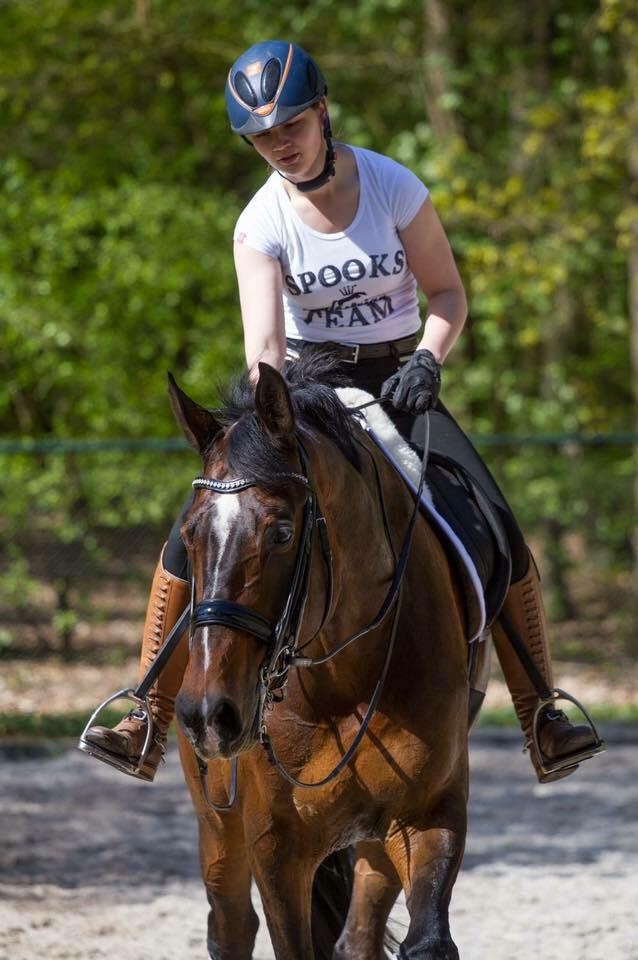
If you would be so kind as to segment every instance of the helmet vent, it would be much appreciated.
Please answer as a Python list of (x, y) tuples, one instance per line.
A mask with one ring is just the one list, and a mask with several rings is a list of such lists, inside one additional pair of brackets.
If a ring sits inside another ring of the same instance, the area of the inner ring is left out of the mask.
[(280, 82), (282, 70), (280, 61), (275, 58), (271, 58), (266, 64), (262, 72), (261, 85), (261, 90), (263, 98), (266, 103), (271, 103), (274, 99)]
[(241, 71), (237, 71), (234, 77), (234, 84), (236, 92), (244, 102), (252, 108), (256, 108), (258, 104), (258, 99), (246, 75)]

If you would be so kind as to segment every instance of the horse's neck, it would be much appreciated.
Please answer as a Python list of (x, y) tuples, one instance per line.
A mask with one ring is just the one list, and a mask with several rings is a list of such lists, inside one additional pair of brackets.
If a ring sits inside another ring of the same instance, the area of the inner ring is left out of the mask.
[(334, 593), (333, 616), (328, 627), (343, 639), (349, 631), (353, 632), (371, 620), (383, 601), (395, 570), (395, 558), (384, 519), (385, 509), (393, 544), (399, 543), (406, 526), (412, 504), (409, 493), (377, 448), (364, 431), (357, 431), (357, 445), (360, 451), (361, 470), (357, 471), (329, 442), (319, 444), (315, 452), (320, 507), (325, 513), (333, 559)]

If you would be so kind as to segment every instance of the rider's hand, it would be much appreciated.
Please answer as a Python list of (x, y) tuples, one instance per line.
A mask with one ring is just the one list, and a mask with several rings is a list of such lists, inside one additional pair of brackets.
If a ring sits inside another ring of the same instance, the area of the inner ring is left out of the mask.
[(416, 351), (403, 367), (403, 368), (383, 383), (381, 393), (381, 399), (391, 399), (393, 405), (396, 409), (413, 414), (423, 413), (435, 405), (439, 395), (441, 383), (441, 367), (431, 352), (427, 349)]

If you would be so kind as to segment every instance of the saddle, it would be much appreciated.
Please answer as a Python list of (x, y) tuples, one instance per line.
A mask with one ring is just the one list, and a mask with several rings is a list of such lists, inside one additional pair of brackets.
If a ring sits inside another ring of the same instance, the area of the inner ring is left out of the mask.
[[(463, 465), (438, 452), (430, 451), (426, 470), (427, 487), (421, 499), (421, 509), (438, 537), (458, 582), (465, 603), (467, 640), (472, 641), (481, 637), (500, 612), (510, 583), (511, 558), (508, 540), (501, 520), (478, 482)], [(367, 405), (373, 398), (359, 388), (337, 388), (341, 401), (352, 408), (366, 403), (366, 410), (357, 413), (368, 434), (403, 479), (411, 491), (416, 494), (421, 468), (420, 457), (399, 432), (385, 412), (376, 405)]]
[[(435, 507), (454, 531), (472, 560), (480, 581), (485, 607), (485, 629), (489, 627), (499, 614), (510, 584), (511, 570), (511, 555), (506, 532), (498, 514), (478, 482), (461, 464), (438, 452), (430, 452), (426, 474)], [(440, 540), (456, 572), (464, 579), (464, 572), (458, 570), (459, 560), (458, 551), (451, 548), (449, 538), (440, 535)]]
[[(511, 572), (511, 555), (508, 540), (501, 520), (477, 481), (463, 465), (440, 453), (430, 452), (426, 473), (428, 490), (421, 500), (421, 511), (427, 518), (447, 557), (460, 589), (465, 606), (467, 640), (471, 642), (480, 638), (498, 616), (509, 588)], [(369, 434), (412, 491), (416, 493), (416, 485), (410, 472), (406, 471), (402, 462), (395, 457), (392, 446), (382, 441), (374, 429), (368, 428)], [(418, 459), (417, 455), (411, 450), (413, 458)]]

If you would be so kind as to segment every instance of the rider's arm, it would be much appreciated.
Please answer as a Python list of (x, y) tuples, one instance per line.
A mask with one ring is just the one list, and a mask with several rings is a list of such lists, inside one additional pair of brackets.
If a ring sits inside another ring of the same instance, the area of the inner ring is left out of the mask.
[(252, 378), (257, 377), (257, 363), (263, 360), (279, 370), (283, 365), (286, 349), (282, 294), (281, 270), (279, 261), (236, 240), (234, 244), (234, 257), (239, 291), (244, 337), (246, 361)]
[(464, 289), (448, 239), (430, 198), (424, 202), (416, 216), (400, 233), (408, 264), (420, 288), (427, 298), (427, 314), (422, 338), (417, 349), (429, 349), (439, 363), (443, 362), (463, 328), (467, 314), (467, 302)]

